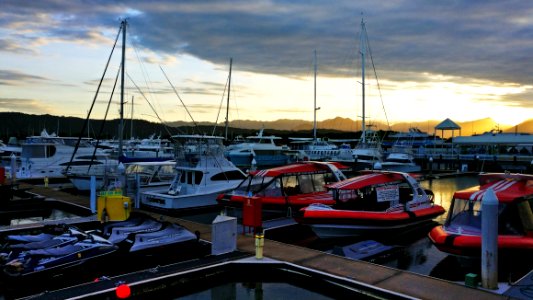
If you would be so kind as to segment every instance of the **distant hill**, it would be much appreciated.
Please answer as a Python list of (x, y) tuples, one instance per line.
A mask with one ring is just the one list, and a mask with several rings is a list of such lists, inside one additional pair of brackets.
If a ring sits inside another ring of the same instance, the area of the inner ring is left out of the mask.
[(528, 120), (515, 126), (512, 126), (502, 131), (507, 132), (520, 132), (524, 133), (525, 132), (529, 133), (533, 133), (533, 119), (529, 119), (531, 120)]
[[(7, 141), (9, 137), (14, 136), (20, 139), (30, 135), (38, 135), (45, 127), (50, 133), (59, 131), (60, 136), (78, 136), (83, 129), (84, 119), (72, 117), (45, 115), (34, 115), (12, 112), (0, 112), (0, 119), (3, 125), (0, 129), (0, 139)], [(274, 121), (236, 120), (230, 122), (230, 136), (255, 134), (260, 128), (265, 128), (265, 134), (273, 134), (288, 137), (306, 137), (312, 136), (313, 122), (304, 120), (282, 119)], [(164, 137), (181, 133), (192, 133), (213, 134), (214, 124), (207, 122), (199, 122), (200, 128), (194, 130), (193, 123), (180, 121), (166, 123), (164, 125), (143, 120), (134, 120), (133, 125), (134, 136), (143, 138), (153, 134), (160, 135)], [(460, 132), (455, 131), (453, 136), (479, 134), (495, 129), (499, 129), (505, 132), (518, 132), (533, 133), (533, 119), (514, 126), (505, 126), (498, 124), (490, 118), (485, 118), (466, 122), (456, 122), (461, 128)], [(318, 137), (341, 138), (353, 138), (356, 132), (361, 131), (361, 122), (346, 118), (337, 117), (317, 122), (318, 132)], [(411, 127), (415, 127), (425, 132), (432, 134), (436, 125), (443, 121), (433, 120), (414, 122), (404, 122), (391, 124), (390, 128), (385, 124), (379, 122), (368, 124), (372, 129), (386, 131), (390, 130), (406, 132)], [(102, 137), (108, 138), (117, 137), (118, 120), (109, 120), (104, 123)], [(90, 120), (90, 136), (96, 136), (102, 125), (102, 120)], [(224, 124), (220, 123), (216, 127), (215, 135), (224, 135)], [(125, 137), (129, 138), (131, 130), (131, 120), (125, 123)], [(452, 131), (435, 133), (446, 138), (452, 135)], [(81, 134), (87, 137), (87, 131)]]
[[(277, 130), (302, 131), (307, 130), (311, 132), (314, 123), (310, 121), (299, 120), (281, 119), (274, 121), (268, 121), (240, 120), (230, 122), (230, 127), (257, 130), (261, 128)], [(435, 127), (443, 120), (426, 120), (417, 122), (404, 122), (392, 124), (389, 128), (386, 124), (379, 122), (374, 122), (366, 125), (376, 130), (407, 131), (413, 126), (425, 132), (433, 133)], [(360, 131), (362, 126), (361, 121), (357, 121), (347, 118), (337, 117), (333, 119), (329, 119), (317, 122), (317, 130), (336, 130), (348, 132), (355, 132)], [(498, 124), (491, 118), (482, 119), (464, 122), (456, 122), (461, 128), (460, 132), (455, 131), (453, 136), (479, 134), (497, 128)], [(533, 120), (531, 120), (527, 128), (526, 123), (518, 125), (521, 132), (526, 132), (533, 133)], [(444, 132), (444, 137), (449, 137), (453, 134), (451, 132)], [(510, 130), (501, 124), (498, 129), (505, 130)], [(436, 133), (440, 135), (441, 131)]]

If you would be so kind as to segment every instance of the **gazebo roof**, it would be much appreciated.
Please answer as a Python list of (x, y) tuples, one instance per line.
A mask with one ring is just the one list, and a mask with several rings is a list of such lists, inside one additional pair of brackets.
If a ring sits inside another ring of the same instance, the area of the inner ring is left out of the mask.
[(446, 119), (437, 125), (436, 124), (435, 129), (444, 130), (450, 130), (461, 129), (461, 127), (457, 124), (448, 118), (446, 118)]

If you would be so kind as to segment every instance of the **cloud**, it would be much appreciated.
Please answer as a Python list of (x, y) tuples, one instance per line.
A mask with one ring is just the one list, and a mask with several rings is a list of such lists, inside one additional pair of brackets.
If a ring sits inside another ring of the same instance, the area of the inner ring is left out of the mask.
[(22, 112), (29, 113), (40, 114), (55, 113), (51, 106), (44, 104), (41, 100), (33, 99), (9, 98), (0, 98), (0, 111), (7, 112)]
[(11, 70), (0, 70), (0, 85), (8, 85), (12, 86), (16, 85), (29, 84), (37, 82), (51, 82), (51, 80), (45, 77), (28, 74), (17, 71)]
[(114, 2), (104, 1), (79, 2), (75, 1), (31, 1), (22, 6), (16, 0), (3, 0), (0, 25), (11, 34), (0, 43), (0, 49), (20, 53), (32, 51), (30, 47), (23, 47), (21, 35), (37, 38), (39, 43), (62, 41), (109, 43), (116, 34), (120, 17), (129, 16), (128, 34), (137, 45), (155, 54), (143, 58), (150, 62), (163, 62), (180, 54), (187, 54), (212, 63), (226, 65), (228, 57), (233, 57), (237, 68), (241, 71), (275, 74), (295, 77), (308, 75), (312, 71), (313, 51), (317, 50), (319, 57), (319, 71), (322, 76), (355, 76), (358, 71), (358, 49), (361, 15), (363, 11), (376, 69), (380, 78), (395, 79), (400, 74), (409, 75), (427, 73), (458, 77), (510, 82), (525, 84), (531, 82), (530, 71), (533, 67), (530, 55), (533, 51), (533, 5), (526, 1), (456, 1), (452, 3), (435, 1), (405, 0), (391, 2), (361, 1), (321, 1), (305, 2), (283, 1), (209, 1), (179, 2), (167, 0)]

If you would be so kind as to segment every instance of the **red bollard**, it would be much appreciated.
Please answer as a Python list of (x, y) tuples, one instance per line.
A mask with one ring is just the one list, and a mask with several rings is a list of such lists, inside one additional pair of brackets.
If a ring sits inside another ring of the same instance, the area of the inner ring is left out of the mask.
[(243, 219), (242, 223), (243, 227), (243, 235), (245, 232), (245, 228), (248, 227), (250, 233), (252, 228), (262, 227), (262, 206), (261, 199), (257, 197), (249, 197), (244, 201), (243, 206)]
[(5, 168), (2, 166), (0, 166), (0, 185), (3, 185), (5, 182), (6, 177), (5, 174)]

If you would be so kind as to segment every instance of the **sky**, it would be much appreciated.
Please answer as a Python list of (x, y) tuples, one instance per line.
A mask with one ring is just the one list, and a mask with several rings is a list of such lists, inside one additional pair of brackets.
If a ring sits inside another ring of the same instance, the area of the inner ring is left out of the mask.
[[(490, 117), (498, 124), (514, 125), (533, 117), (533, 3), (529, 1), (484, 1), (468, 0), (446, 1), (406, 0), (384, 1), (365, 0), (311, 1), (187, 1), (165, 0), (138, 1), (0, 0), (0, 111), (15, 111), (34, 114), (86, 117), (95, 99), (91, 117), (102, 119), (111, 98), (108, 118), (118, 118), (120, 107), (120, 87), (111, 93), (120, 65), (122, 36), (118, 40), (107, 70), (106, 64), (118, 35), (121, 21), (127, 19), (124, 115), (151, 121), (203, 121), (223, 123), (226, 116), (228, 82), (230, 82), (229, 119), (270, 121), (281, 119), (325, 120), (339, 117), (361, 120), (363, 113), (361, 39), (363, 20), (366, 28), (365, 93), (365, 116), (368, 122), (376, 121), (394, 123), (450, 119), (461, 122)], [(100, 91), (96, 93), (101, 78), (105, 78)]]

